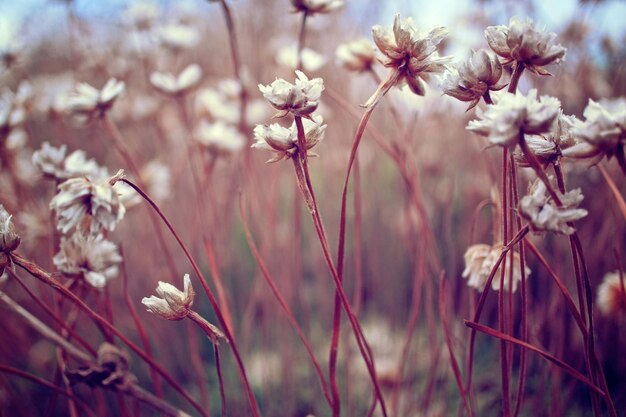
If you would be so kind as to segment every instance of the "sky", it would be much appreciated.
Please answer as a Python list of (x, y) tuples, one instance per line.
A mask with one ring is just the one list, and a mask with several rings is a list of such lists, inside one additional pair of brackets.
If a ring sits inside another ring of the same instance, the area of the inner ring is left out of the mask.
[[(598, 3), (593, 2), (580, 6), (577, 0), (532, 0), (528, 2), (490, 0), (486, 8), (494, 21), (506, 24), (509, 16), (523, 16), (528, 14), (528, 7), (534, 8), (532, 12), (538, 23), (544, 25), (551, 31), (558, 32), (577, 14), (585, 17), (599, 36), (607, 34), (616, 40), (622, 40), (626, 31), (626, 24), (623, 18), (626, 14), (626, 2), (615, 0)], [(451, 30), (458, 27), (459, 18), (477, 3), (473, 0), (380, 0), (382, 14), (371, 19), (385, 25), (391, 24), (394, 13), (399, 12), (404, 16), (412, 15), (419, 27), (446, 26), (450, 28), (455, 42), (467, 40), (467, 33)], [(13, 34), (36, 13), (44, 11), (51, 22), (59, 22), (41, 30), (56, 30), (55, 26), (62, 23), (65, 15), (64, 2), (59, 0), (0, 0), (0, 49), (13, 38)], [(74, 0), (74, 10), (81, 17), (87, 19), (100, 19), (113, 18), (128, 4), (130, 0), (107, 0), (103, 1), (85, 0)], [(347, 8), (345, 12), (351, 14), (365, 5), (370, 4), (372, 0), (346, 0)], [(236, 0), (234, 4), (257, 1), (260, 5), (262, 0)], [(174, 4), (173, 0), (155, 0), (161, 4)], [(188, 0), (190, 4), (207, 0)], [(283, 0), (287, 6), (289, 0)]]

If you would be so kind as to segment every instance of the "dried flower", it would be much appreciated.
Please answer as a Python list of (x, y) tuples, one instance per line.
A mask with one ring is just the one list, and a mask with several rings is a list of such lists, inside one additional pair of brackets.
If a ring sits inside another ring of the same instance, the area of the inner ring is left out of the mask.
[(19, 246), (20, 242), (20, 238), (16, 233), (14, 225), (12, 221), (12, 216), (6, 210), (2, 204), (0, 204), (0, 253), (8, 253), (14, 251)]
[(425, 34), (418, 32), (412, 17), (401, 19), (399, 14), (396, 14), (392, 28), (383, 27), (376, 24), (372, 29), (373, 39), (380, 51), (384, 55), (381, 61), (386, 67), (394, 68), (401, 71), (400, 84), (406, 82), (414, 93), (418, 95), (425, 95), (425, 83), (431, 74), (441, 73), (446, 69), (445, 64), (449, 61), (449, 57), (439, 57), (437, 47), (448, 32), (442, 27), (436, 28)]
[(263, 95), (274, 107), (280, 111), (276, 117), (280, 117), (284, 116), (290, 112), (297, 116), (307, 116), (313, 112), (318, 107), (321, 94), (324, 89), (323, 79), (319, 78), (309, 79), (302, 71), (295, 71), (297, 78), (294, 85), (282, 79), (277, 79), (269, 85), (265, 86), (261, 84), (258, 85), (259, 89)]
[(76, 370), (66, 369), (65, 373), (71, 384), (84, 383), (91, 387), (101, 387), (123, 391), (137, 382), (136, 376), (129, 371), (130, 365), (130, 357), (127, 352), (105, 341), (99, 346), (97, 354), (97, 363), (86, 367), (82, 367)]
[(470, 121), (467, 129), (488, 138), (493, 145), (512, 147), (518, 143), (520, 134), (545, 134), (550, 132), (560, 113), (560, 103), (558, 99), (548, 96), (543, 96), (538, 99), (536, 89), (531, 89), (526, 97), (519, 92), (514, 95), (507, 93), (501, 95), (493, 105), (489, 105), (486, 110), (477, 112), (479, 119)]
[(172, 95), (183, 95), (187, 93), (197, 86), (202, 76), (202, 71), (199, 65), (193, 64), (186, 67), (177, 77), (169, 73), (153, 72), (150, 77), (150, 82), (156, 89), (165, 94)]
[(190, 279), (189, 274), (184, 274), (184, 290), (180, 291), (174, 286), (168, 283), (159, 281), (156, 291), (159, 296), (144, 297), (141, 302), (147, 307), (148, 311), (169, 320), (181, 320), (190, 313), (193, 300), (195, 294)]
[(19, 127), (22, 125), (26, 117), (26, 111), (19, 99), (19, 96), (15, 94), (9, 89), (4, 89), (0, 97), (0, 138), (6, 138)]
[(76, 150), (66, 157), (67, 146), (63, 145), (58, 148), (51, 146), (48, 142), (44, 142), (41, 149), (33, 153), (32, 160), (33, 164), (46, 176), (59, 180), (63, 180), (83, 176), (91, 177), (92, 178), (102, 174), (102, 168), (92, 159), (87, 159), (85, 152), (81, 150)]
[(92, 286), (96, 288), (103, 288), (109, 280), (118, 276), (118, 265), (122, 260), (116, 244), (104, 238), (101, 234), (93, 235), (86, 234), (81, 231), (76, 231), (70, 238), (62, 237), (60, 246), (60, 250), (53, 259), (54, 265), (62, 272), (68, 275), (81, 277)]
[(555, 63), (560, 63), (564, 58), (567, 49), (555, 42), (556, 34), (535, 27), (531, 19), (520, 20), (512, 16), (508, 27), (503, 25), (487, 27), (484, 33), (486, 40), (493, 51), (504, 59), (503, 64), (507, 65), (513, 62), (517, 62), (538, 75), (551, 75), (543, 66)]
[(57, 229), (65, 234), (85, 219), (89, 220), (88, 230), (95, 235), (103, 228), (110, 231), (114, 230), (117, 224), (124, 217), (125, 209), (111, 183), (111, 179), (103, 181), (96, 182), (84, 177), (69, 179), (58, 186), (58, 192), (50, 203), (50, 209), (55, 211), (57, 220)]
[[(590, 153), (594, 149), (596, 154), (602, 153), (610, 157), (616, 153), (619, 147), (623, 145), (626, 141), (626, 100), (622, 98), (617, 100), (600, 103), (590, 100), (583, 113), (585, 121), (578, 121), (571, 130), (572, 135), (586, 142), (592, 146), (592, 149), (588, 149)], [(576, 156), (573, 151), (566, 156)]]
[(351, 71), (360, 72), (369, 71), (372, 67), (375, 61), (375, 56), (374, 49), (369, 40), (365, 38), (360, 39), (352, 42), (340, 44), (337, 48), (336, 52), (336, 56), (338, 64)]
[(562, 203), (562, 207), (558, 207), (554, 201), (546, 193), (547, 190), (544, 182), (538, 179), (531, 187), (529, 193), (521, 199), (519, 204), (520, 214), (529, 221), (533, 230), (540, 231), (551, 231), (571, 235), (576, 230), (567, 223), (581, 219), (589, 213), (584, 209), (577, 208), (584, 198), (579, 188), (575, 189), (563, 194), (559, 194), (559, 198)]
[[(470, 246), (464, 254), (465, 268), (462, 274), (462, 278), (468, 278), (468, 286), (475, 288), (480, 291), (483, 291), (491, 272), (502, 252), (503, 246), (499, 243), (492, 246), (484, 244), (478, 244)], [(521, 279), (520, 267), (521, 259), (518, 253), (514, 252), (513, 272), (512, 283), (512, 292), (516, 291), (518, 283)], [(507, 253), (507, 262), (504, 274), (504, 289), (509, 292), (509, 284), (511, 269), (510, 255)], [(500, 281), (502, 264), (494, 275), (492, 282), (492, 289), (496, 291), (500, 290)], [(526, 278), (530, 275), (531, 271), (525, 264), (524, 267)]]
[[(254, 130), (255, 139), (256, 141), (251, 147), (271, 151), (275, 151), (275, 156), (266, 162), (270, 163), (275, 162), (285, 159), (288, 159), (298, 151), (298, 135), (295, 120), (289, 129), (276, 123), (269, 125), (257, 125)], [(306, 140), (306, 146), (307, 156), (317, 156), (308, 151), (323, 139), (326, 127), (320, 115), (312, 116), (312, 120), (307, 119), (303, 119), (303, 124)]]
[[(326, 59), (322, 55), (308, 47), (306, 47), (301, 50), (301, 61), (303, 69), (308, 72), (316, 71), (322, 67), (326, 63)], [(279, 65), (292, 69), (296, 69), (298, 60), (297, 49), (295, 46), (287, 46), (282, 48), (277, 52), (276, 61)]]
[(470, 102), (468, 110), (474, 107), (480, 100), (484, 96), (490, 91), (496, 91), (502, 89), (506, 84), (502, 83), (498, 84), (502, 74), (502, 66), (495, 55), (485, 50), (481, 49), (473, 53), (469, 59), (455, 67), (450, 68), (444, 75), (442, 86), (444, 93), (461, 101)]
[(322, 14), (329, 13), (343, 6), (344, 3), (343, 0), (290, 0), (294, 8), (292, 12), (302, 12), (311, 15), (319, 13)]
[(210, 123), (202, 120), (196, 130), (196, 139), (210, 151), (217, 155), (227, 156), (236, 152), (243, 148), (246, 140), (236, 128), (221, 121)]
[(603, 315), (608, 316), (616, 317), (621, 313), (626, 313), (626, 278), (623, 278), (626, 274), (622, 272), (622, 277), (620, 280), (620, 274), (617, 270), (616, 272), (607, 273), (604, 277), (603, 281), (598, 288), (597, 297), (597, 304), (600, 311)]
[(101, 91), (86, 83), (80, 83), (76, 86), (76, 90), (68, 96), (65, 102), (66, 110), (72, 114), (90, 118), (97, 115), (100, 116), (110, 109), (117, 98), (121, 95), (125, 88), (124, 82), (111, 78), (106, 83)]

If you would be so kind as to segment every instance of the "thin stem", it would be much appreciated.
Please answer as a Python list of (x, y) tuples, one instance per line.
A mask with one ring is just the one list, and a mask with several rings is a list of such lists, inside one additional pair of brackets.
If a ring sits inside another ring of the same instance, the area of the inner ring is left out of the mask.
[(260, 417), (260, 413), (257, 402), (249, 383), (244, 366), (231, 330), (212, 291), (194, 259), (176, 231), (170, 222), (158, 206), (142, 189), (132, 182), (126, 179), (120, 179), (125, 182), (141, 195), (144, 200), (153, 208), (168, 228), (174, 237), (187, 258), (199, 280), (208, 298), (230, 344), (235, 357), (248, 399), (254, 417)]
[(308, 16), (308, 12), (304, 11), (302, 14), (302, 19), (300, 28), (299, 32), (297, 48), (297, 62), (296, 69), (301, 71), (303, 67), (302, 56), (302, 51), (304, 48), (306, 32), (306, 23)]

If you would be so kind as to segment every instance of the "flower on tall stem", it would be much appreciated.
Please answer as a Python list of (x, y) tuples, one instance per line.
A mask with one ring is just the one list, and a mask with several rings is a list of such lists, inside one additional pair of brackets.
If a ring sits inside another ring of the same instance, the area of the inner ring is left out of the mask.
[(144, 297), (141, 302), (145, 305), (149, 312), (156, 314), (168, 320), (180, 320), (186, 317), (189, 313), (193, 304), (195, 293), (190, 280), (189, 274), (185, 274), (183, 280), (185, 288), (181, 291), (173, 285), (165, 282), (159, 281), (156, 290), (157, 296)]
[(61, 238), (60, 250), (53, 259), (54, 265), (62, 272), (67, 275), (80, 277), (93, 287), (98, 288), (103, 288), (109, 280), (117, 277), (119, 270), (118, 264), (122, 262), (122, 258), (118, 251), (117, 245), (103, 237), (101, 234), (93, 235), (77, 230), (69, 238), (65, 237)]
[(302, 71), (295, 71), (297, 76), (294, 84), (288, 82), (283, 79), (277, 79), (269, 85), (258, 84), (259, 89), (263, 95), (279, 112), (275, 117), (282, 117), (290, 113), (296, 116), (306, 117), (316, 110), (319, 104), (320, 96), (324, 89), (324, 84), (322, 78), (317, 78), (309, 79)]
[[(507, 85), (500, 82), (503, 71), (502, 66), (495, 55), (483, 49), (473, 53), (468, 60), (448, 69), (444, 76), (441, 86), (445, 94), (464, 102), (470, 102), (468, 110), (472, 109), (479, 102), (481, 98), (488, 96), (490, 91), (498, 91)], [(490, 102), (490, 98), (485, 100)]]
[(125, 214), (125, 208), (113, 186), (122, 174), (118, 174), (104, 181), (93, 181), (87, 177), (72, 178), (58, 185), (58, 191), (50, 203), (50, 209), (55, 212), (57, 221), (57, 229), (65, 234), (70, 230), (83, 222), (87, 223), (85, 227), (91, 234), (97, 234), (103, 229), (110, 231), (114, 230)]
[[(572, 129), (577, 122), (576, 116), (566, 115), (561, 110), (551, 132), (539, 135), (528, 135), (525, 139), (528, 147), (540, 163), (544, 164), (552, 164), (557, 163), (561, 156), (571, 148), (577, 146), (578, 140), (572, 135)], [(523, 167), (528, 167), (530, 164), (526, 157), (522, 152), (516, 151), (514, 155), (517, 163)]]
[(507, 147), (514, 147), (518, 143), (520, 134), (526, 134), (537, 135), (550, 133), (560, 113), (560, 103), (558, 99), (548, 96), (537, 97), (537, 90), (531, 89), (526, 97), (520, 93), (512, 94), (506, 93), (501, 95), (493, 105), (489, 105), (486, 110), (477, 112), (478, 119), (469, 122), (467, 129), (487, 138), (491, 144)]
[(382, 54), (381, 62), (387, 67), (399, 72), (398, 83), (402, 84), (407, 83), (411, 90), (418, 95), (425, 95), (425, 83), (431, 75), (441, 73), (446, 69), (446, 63), (450, 61), (450, 57), (440, 57), (437, 51), (438, 46), (448, 33), (444, 27), (438, 27), (425, 34), (418, 31), (412, 18), (401, 19), (399, 14), (396, 14), (392, 28), (375, 25), (372, 29), (373, 39)]
[(555, 42), (557, 34), (536, 28), (531, 19), (521, 20), (512, 16), (508, 27), (503, 25), (486, 27), (484, 34), (491, 49), (498, 55), (503, 58), (503, 64), (507, 65), (512, 63), (521, 64), (525, 68), (539, 75), (552, 75), (543, 67), (550, 64), (558, 64), (565, 58), (566, 48)]
[(110, 78), (106, 83), (103, 88), (99, 90), (92, 86), (86, 83), (79, 83), (76, 87), (75, 91), (67, 97), (65, 104), (66, 110), (71, 114), (89, 119), (95, 116), (101, 116), (110, 109), (117, 98), (122, 94), (125, 89), (125, 83), (114, 78)]
[(531, 187), (528, 194), (520, 199), (519, 206), (520, 214), (529, 221), (533, 230), (538, 231), (551, 231), (568, 235), (572, 234), (576, 231), (574, 227), (569, 224), (567, 224), (587, 216), (588, 212), (584, 209), (578, 208), (584, 197), (579, 189), (575, 189), (563, 194), (559, 193), (560, 207), (555, 203), (549, 195), (546, 195), (547, 189), (545, 184), (540, 180), (536, 180)]
[(32, 158), (33, 165), (35, 165), (44, 176), (58, 180), (64, 181), (70, 178), (85, 176), (92, 178), (97, 177), (102, 174), (103, 170), (93, 159), (87, 159), (85, 152), (81, 150), (76, 150), (66, 156), (67, 148), (66, 144), (58, 148), (51, 145), (47, 142), (44, 142), (40, 150), (34, 152)]
[(179, 96), (184, 95), (193, 90), (197, 86), (201, 79), (202, 75), (202, 71), (199, 65), (195, 64), (187, 66), (177, 77), (170, 73), (153, 72), (150, 77), (150, 83), (159, 91), (165, 94), (173, 96)]
[[(277, 162), (284, 159), (288, 159), (297, 154), (298, 150), (298, 134), (295, 120), (291, 127), (287, 128), (276, 123), (268, 125), (257, 125), (254, 130), (255, 142), (252, 147), (258, 149), (267, 150), (275, 152), (275, 156), (266, 162), (270, 163)], [(307, 156), (318, 156), (309, 151), (323, 139), (326, 127), (321, 116), (316, 115), (309, 119), (303, 119), (303, 128), (304, 126), (306, 152)]]

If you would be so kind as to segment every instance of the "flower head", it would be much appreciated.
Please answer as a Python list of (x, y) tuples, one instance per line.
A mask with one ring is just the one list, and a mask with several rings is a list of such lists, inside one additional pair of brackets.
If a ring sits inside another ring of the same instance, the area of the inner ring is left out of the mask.
[(323, 79), (319, 78), (309, 79), (302, 71), (295, 71), (297, 76), (296, 83), (292, 84), (282, 79), (277, 79), (269, 85), (265, 86), (259, 83), (259, 89), (263, 95), (276, 109), (280, 110), (279, 116), (283, 116), (290, 112), (298, 116), (308, 116), (318, 107), (321, 94), (324, 89)]
[(562, 62), (567, 49), (555, 42), (556, 34), (542, 30), (536, 28), (530, 18), (522, 21), (512, 16), (508, 27), (503, 25), (487, 27), (484, 34), (487, 41), (492, 50), (502, 58), (505, 65), (514, 62), (518, 62), (531, 71), (540, 75), (549, 75), (550, 73), (543, 68), (545, 65)]
[(71, 178), (83, 176), (91, 177), (95, 177), (101, 174), (102, 168), (92, 159), (87, 159), (85, 152), (81, 150), (77, 150), (66, 156), (67, 146), (63, 145), (57, 148), (52, 146), (47, 142), (44, 142), (41, 149), (33, 153), (32, 160), (33, 164), (46, 176), (59, 180), (65, 180)]
[(125, 89), (124, 82), (111, 78), (106, 83), (101, 91), (86, 83), (80, 83), (76, 86), (76, 90), (68, 97), (65, 102), (66, 110), (72, 114), (89, 118), (98, 115), (102, 115), (111, 108), (115, 100), (122, 94)]
[[(468, 278), (468, 286), (475, 288), (480, 291), (483, 291), (493, 268), (498, 260), (503, 248), (502, 244), (496, 244), (492, 246), (484, 244), (471, 245), (464, 254), (465, 268), (462, 274), (462, 278)], [(513, 272), (512, 283), (512, 292), (516, 291), (518, 283), (521, 279), (520, 265), (521, 259), (518, 252), (514, 252)], [(511, 262), (508, 254), (504, 274), (504, 290), (509, 291), (510, 285)], [(493, 290), (498, 291), (500, 288), (500, 281), (502, 264), (501, 263), (495, 274), (491, 285)], [(525, 264), (524, 269), (526, 277), (530, 276), (531, 271)]]
[(161, 28), (159, 35), (160, 40), (163, 45), (175, 52), (191, 48), (197, 45), (200, 39), (200, 36), (196, 28), (179, 24), (172, 24)]
[(485, 50), (481, 49), (473, 53), (467, 61), (449, 69), (444, 75), (442, 86), (444, 93), (465, 102), (471, 102), (468, 110), (474, 107), (487, 92), (501, 90), (506, 84), (499, 83), (502, 73), (502, 66), (496, 56)]
[(215, 154), (224, 156), (232, 154), (242, 149), (245, 143), (245, 139), (236, 128), (221, 121), (213, 123), (209, 123), (204, 120), (202, 120), (196, 130), (196, 140), (206, 147), (207, 149)]
[(550, 196), (546, 195), (547, 190), (545, 184), (539, 178), (532, 186), (528, 194), (521, 199), (519, 204), (520, 214), (530, 222), (532, 228), (537, 231), (551, 231), (570, 235), (576, 231), (569, 223), (580, 219), (584, 217), (589, 213), (584, 209), (577, 208), (584, 198), (579, 188), (558, 196), (562, 203), (561, 207), (557, 206)]
[(531, 89), (526, 97), (519, 92), (515, 95), (507, 93), (501, 95), (495, 104), (488, 106), (486, 110), (477, 112), (479, 119), (470, 121), (467, 129), (488, 138), (493, 145), (512, 147), (518, 144), (519, 134), (545, 134), (550, 132), (560, 113), (560, 103), (558, 99), (547, 96), (537, 97), (537, 90)]
[(0, 253), (8, 253), (13, 251), (19, 246), (20, 242), (20, 238), (16, 233), (14, 225), (12, 221), (12, 216), (7, 212), (2, 204), (0, 204)]
[(445, 69), (445, 64), (449, 61), (449, 57), (439, 57), (437, 50), (439, 44), (448, 32), (442, 27), (435, 28), (426, 34), (418, 33), (412, 18), (401, 19), (399, 14), (396, 14), (392, 28), (383, 27), (376, 24), (372, 29), (373, 39), (383, 56), (381, 61), (386, 67), (395, 68), (401, 72), (401, 83), (406, 82), (414, 93), (418, 95), (425, 95), (425, 83), (431, 74), (442, 73)]
[(168, 283), (159, 281), (156, 291), (159, 297), (155, 296), (148, 297), (144, 297), (141, 302), (147, 307), (148, 311), (169, 320), (181, 320), (189, 314), (195, 294), (188, 274), (184, 274), (184, 287), (183, 291)]
[(165, 94), (174, 96), (177, 95), (183, 95), (187, 93), (197, 86), (202, 76), (202, 71), (199, 65), (193, 64), (186, 67), (177, 77), (169, 73), (153, 72), (150, 77), (150, 83), (159, 91)]
[(375, 61), (375, 56), (374, 49), (369, 40), (365, 38), (358, 39), (360, 40), (341, 44), (337, 47), (336, 54), (337, 62), (346, 69), (357, 72), (362, 72), (370, 70)]
[(106, 239), (101, 235), (92, 235), (86, 234), (80, 231), (76, 231), (70, 238), (64, 237), (61, 239), (60, 250), (53, 259), (54, 265), (62, 272), (68, 275), (73, 275), (82, 277), (87, 283), (96, 288), (103, 288), (109, 280), (117, 277), (119, 270), (118, 265), (122, 260), (116, 244)]
[(95, 182), (86, 177), (70, 178), (58, 186), (58, 192), (50, 203), (50, 209), (56, 211), (57, 229), (65, 234), (84, 220), (88, 221), (88, 228), (92, 234), (98, 234), (102, 228), (110, 231), (114, 230), (117, 224), (124, 216), (125, 210), (110, 180)]
[[(540, 135), (530, 135), (526, 136), (526, 143), (538, 160), (543, 164), (554, 163), (570, 148), (576, 146), (578, 142), (572, 135), (572, 128), (577, 122), (576, 116), (564, 115), (561, 110), (557, 119), (550, 132)], [(520, 166), (529, 166), (526, 156), (521, 152), (515, 152), (515, 158)]]
[(301, 12), (309, 14), (318, 14), (316, 13), (324, 14), (329, 13), (343, 6), (344, 3), (343, 0), (290, 0), (294, 8), (292, 12)]
[[(310, 48), (306, 47), (301, 50), (301, 53), (300, 57), (302, 62), (302, 69), (309, 72), (312, 71), (316, 71), (322, 67), (326, 62), (324, 56)], [(297, 60), (298, 62), (297, 49), (295, 46), (287, 46), (282, 48), (277, 52), (276, 61), (278, 64), (287, 68), (293, 69), (297, 68)]]
[(597, 304), (599, 309), (603, 315), (608, 316), (616, 317), (621, 313), (626, 313), (626, 278), (623, 278), (626, 274), (622, 273), (622, 278), (620, 281), (620, 274), (617, 270), (616, 272), (607, 273), (604, 277), (603, 281), (598, 288), (597, 297)]
[[(254, 130), (255, 140), (257, 141), (251, 146), (254, 148), (273, 151), (275, 152), (274, 157), (267, 161), (269, 163), (287, 159), (296, 154), (298, 150), (298, 134), (295, 122), (288, 128), (284, 127), (276, 123), (269, 125), (257, 125)], [(306, 151), (308, 156), (317, 156), (308, 151), (323, 139), (326, 127), (320, 115), (312, 116), (312, 120), (307, 119), (303, 119), (303, 124), (306, 141)]]
[(617, 151), (618, 147), (626, 143), (626, 99), (622, 99), (600, 103), (590, 100), (583, 113), (586, 121), (577, 121), (571, 131), (573, 136), (582, 140), (589, 144), (596, 153), (605, 154), (610, 157)]

